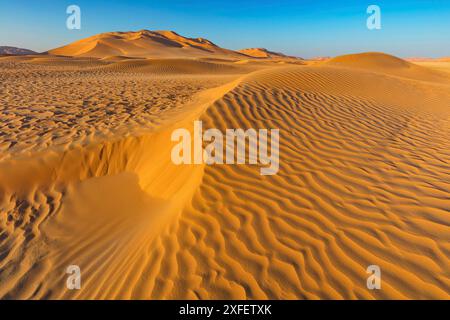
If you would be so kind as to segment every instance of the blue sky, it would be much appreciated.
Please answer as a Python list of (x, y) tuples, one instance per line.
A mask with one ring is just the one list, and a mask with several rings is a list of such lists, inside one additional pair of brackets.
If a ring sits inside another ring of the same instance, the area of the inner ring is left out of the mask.
[[(343, 0), (339, 1), (317, 0), (243, 0), (239, 1), (207, 0), (116, 1), (54, 0), (0, 0), (0, 45), (18, 46), (38, 51), (45, 51), (101, 32), (138, 30), (142, 29), (159, 30), (173, 30), (185, 36), (206, 38), (221, 46), (232, 49), (238, 49), (250, 47), (264, 47), (269, 49), (303, 57), (324, 56), (333, 56), (348, 53), (368, 51), (381, 51), (404, 57), (419, 56), (450, 56), (450, 0)], [(81, 30), (67, 30), (66, 25), (66, 7), (72, 4), (78, 5), (81, 9), (82, 18)], [(366, 27), (367, 7), (372, 4), (380, 5), (382, 16), (382, 29), (369, 31)]]

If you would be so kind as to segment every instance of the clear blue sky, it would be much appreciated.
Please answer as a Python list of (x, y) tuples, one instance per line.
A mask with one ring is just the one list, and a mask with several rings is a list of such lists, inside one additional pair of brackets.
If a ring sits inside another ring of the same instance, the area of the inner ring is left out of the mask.
[[(347, 53), (367, 51), (381, 51), (405, 57), (416, 56), (450, 56), (450, 0), (343, 0), (339, 1), (319, 0), (244, 0), (238, 1), (226, 0), (197, 0), (99, 1), (71, 0), (67, 1), (51, 0), (0, 0), (0, 45), (18, 46), (38, 51), (45, 51), (101, 32), (138, 30), (142, 29), (159, 30), (173, 30), (185, 36), (206, 38), (221, 46), (232, 49), (238, 49), (250, 47), (263, 47), (273, 50), (304, 57), (336, 55)], [(371, 4), (380, 5), (382, 12), (382, 29), (370, 31), (366, 27), (366, 7)], [(68, 30), (65, 23), (67, 18), (66, 7), (74, 3), (81, 8), (82, 18), (81, 30)]]

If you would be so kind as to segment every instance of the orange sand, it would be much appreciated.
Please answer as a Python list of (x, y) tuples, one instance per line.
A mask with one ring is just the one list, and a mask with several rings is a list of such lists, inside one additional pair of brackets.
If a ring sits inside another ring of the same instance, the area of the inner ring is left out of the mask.
[[(217, 49), (212, 43), (201, 39), (186, 41), (175, 34), (142, 32), (95, 37), (49, 52), (78, 57), (38, 56), (0, 58), (1, 105), (0, 146), (0, 298), (179, 299), (237, 298), (242, 299), (300, 299), (450, 298), (450, 166), (450, 75), (441, 68), (430, 68), (378, 53), (345, 56), (309, 66), (256, 61)], [(172, 130), (182, 127), (192, 129), (194, 120), (201, 119), (206, 128), (280, 128), (280, 171), (274, 176), (260, 176), (258, 167), (245, 165), (174, 165), (170, 159)], [(82, 288), (71, 291), (65, 287), (67, 265), (79, 265), (82, 271)], [(382, 290), (366, 289), (366, 266), (378, 264), (382, 271)], [(160, 43), (172, 45), (173, 59), (150, 57), (138, 48), (148, 46), (149, 37), (156, 52)], [(193, 60), (182, 55), (198, 50), (197, 46), (220, 51), (216, 59), (197, 56)]]

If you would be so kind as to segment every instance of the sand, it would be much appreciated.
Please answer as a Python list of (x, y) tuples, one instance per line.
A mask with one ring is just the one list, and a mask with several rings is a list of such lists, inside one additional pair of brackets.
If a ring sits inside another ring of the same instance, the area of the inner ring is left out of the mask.
[(294, 57), (287, 56), (282, 53), (270, 51), (265, 48), (249, 48), (245, 49), (242, 49), (237, 52), (239, 52), (253, 58), (261, 58), (282, 59), (288, 59), (299, 60), (303, 60), (302, 58)]
[[(358, 299), (396, 298), (407, 299), (450, 298), (450, 215), (450, 75), (443, 70), (449, 66), (428, 67), (377, 53), (339, 57), (309, 66), (233, 57), (136, 57), (109, 49), (93, 58), (84, 53), (98, 50), (98, 45), (89, 51), (86, 46), (73, 45), (76, 57), (43, 56), (1, 57), (0, 214), (0, 298), (13, 299)], [(202, 120), (205, 128), (280, 128), (280, 171), (274, 176), (261, 176), (258, 167), (247, 165), (175, 165), (170, 161), (172, 131), (179, 127), (191, 130), (195, 120)], [(70, 265), (79, 265), (82, 272), (81, 290), (67, 290), (65, 269)], [(366, 267), (376, 264), (382, 268), (382, 290), (368, 290)]]
[(199, 38), (188, 38), (180, 35), (173, 31), (158, 31), (142, 30), (135, 32), (112, 32), (99, 34), (73, 43), (59, 48), (53, 49), (48, 52), (53, 55), (69, 56), (74, 57), (88, 57), (103, 58), (111, 56), (119, 56), (149, 58), (188, 57), (207, 57), (212, 55), (216, 56), (240, 58), (247, 56), (238, 52), (222, 48), (207, 39)]

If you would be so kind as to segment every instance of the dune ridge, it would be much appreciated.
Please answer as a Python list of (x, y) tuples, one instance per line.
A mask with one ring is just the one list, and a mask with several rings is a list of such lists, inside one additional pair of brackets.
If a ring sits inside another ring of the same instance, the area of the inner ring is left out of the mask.
[[(6, 253), (0, 268), (0, 279), (2, 283), (0, 297), (5, 298), (13, 297), (21, 299), (54, 298), (68, 298), (67, 291), (64, 285), (65, 274), (60, 271), (75, 261), (86, 271), (85, 275), (101, 283), (112, 274), (109, 263), (113, 263), (114, 269), (131, 256), (130, 252), (145, 253), (156, 234), (164, 233), (165, 225), (177, 216), (199, 183), (204, 165), (176, 166), (170, 160), (171, 146), (167, 143), (174, 128), (183, 127), (192, 130), (193, 122), (210, 102), (237, 84), (232, 82), (226, 85), (203, 92), (181, 111), (174, 111), (169, 123), (138, 131), (125, 138), (97, 140), (89, 145), (51, 152), (45, 152), (2, 162), (0, 166), (1, 194), (1, 208), (7, 219), (2, 220), (2, 234), (1, 251)], [(100, 286), (92, 286), (91, 291), (74, 294), (86, 298), (105, 290)], [(138, 272), (143, 262), (130, 261), (128, 273)], [(98, 254), (104, 250), (113, 256), (105, 261), (99, 260)], [(115, 273), (114, 280), (121, 281), (125, 275)], [(24, 283), (30, 272), (35, 280)], [(154, 229), (155, 233), (149, 233), (149, 229)], [(132, 292), (124, 292), (130, 297)], [(132, 285), (129, 290), (135, 289)]]
[(21, 48), (9, 46), (0, 46), (0, 55), (30, 55), (37, 54), (36, 52), (28, 49)]

